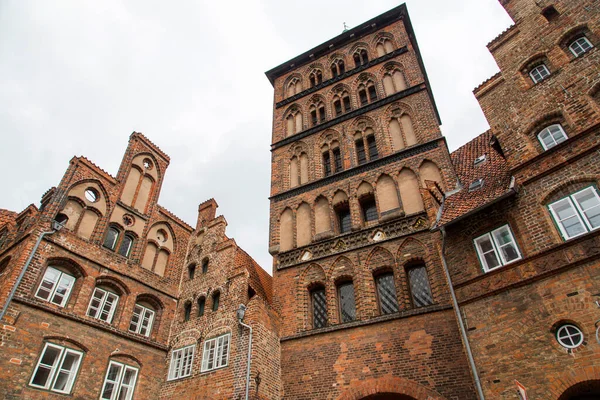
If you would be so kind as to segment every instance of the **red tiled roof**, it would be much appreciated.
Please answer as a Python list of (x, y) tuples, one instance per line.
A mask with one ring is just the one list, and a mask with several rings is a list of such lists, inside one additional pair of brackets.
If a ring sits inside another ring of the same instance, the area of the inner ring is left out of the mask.
[[(447, 197), (444, 202), (441, 216), (437, 223), (437, 226), (445, 225), (470, 212), (502, 196), (511, 192), (510, 187), (511, 177), (505, 159), (492, 145), (493, 136), (489, 130), (450, 154), (458, 178), (463, 187), (457, 192)], [(477, 179), (483, 179), (483, 187), (469, 192), (469, 185)], [(487, 159), (478, 165), (474, 165), (474, 160), (485, 154)]]
[(250, 273), (250, 285), (258, 294), (264, 297), (269, 304), (272, 302), (272, 277), (254, 261), (254, 259), (238, 246), (235, 257), (235, 263), (236, 267), (243, 267)]
[(8, 210), (4, 209), (0, 209), (0, 227), (4, 226), (6, 224), (13, 224), (18, 214), (15, 212)]

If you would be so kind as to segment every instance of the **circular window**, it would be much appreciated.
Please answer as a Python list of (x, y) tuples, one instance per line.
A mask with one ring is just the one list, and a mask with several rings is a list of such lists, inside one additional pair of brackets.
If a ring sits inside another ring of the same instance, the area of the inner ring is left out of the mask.
[(560, 345), (564, 346), (563, 347), (571, 349), (579, 346), (583, 343), (584, 337), (583, 333), (577, 326), (570, 324), (566, 324), (560, 326), (557, 330), (556, 334), (556, 338)]
[(157, 238), (159, 242), (163, 243), (167, 241), (168, 237), (168, 236), (167, 232), (163, 229), (159, 229), (157, 232)]
[(135, 221), (134, 217), (128, 214), (127, 214), (123, 216), (123, 224), (126, 226), (130, 226), (134, 225)]
[(98, 192), (94, 189), (93, 188), (89, 188), (85, 190), (85, 198), (89, 201), (93, 203), (99, 200), (99, 196)]
[(145, 158), (143, 161), (143, 165), (145, 169), (149, 170), (152, 169), (153, 165), (152, 161), (148, 158)]

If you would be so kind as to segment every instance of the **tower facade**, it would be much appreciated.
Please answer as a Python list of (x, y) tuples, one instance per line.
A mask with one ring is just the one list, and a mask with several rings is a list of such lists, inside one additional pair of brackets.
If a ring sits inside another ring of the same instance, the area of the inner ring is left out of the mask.
[(281, 315), (281, 363), (284, 398), (363, 398), (377, 391), (419, 399), (434, 398), (476, 398), (443, 273), (439, 249), (439, 232), (431, 232), (445, 191), (455, 188), (456, 179), (445, 141), (439, 130), (439, 118), (406, 7), (402, 5), (354, 28), (267, 72), (274, 89), (270, 226), (270, 251), (274, 258), (274, 305)]

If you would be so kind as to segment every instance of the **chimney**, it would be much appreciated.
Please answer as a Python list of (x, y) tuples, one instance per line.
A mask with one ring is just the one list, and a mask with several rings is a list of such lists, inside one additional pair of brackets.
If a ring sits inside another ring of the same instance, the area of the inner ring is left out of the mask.
[(216, 215), (216, 210), (218, 206), (215, 200), (212, 198), (200, 204), (198, 210), (198, 218), (196, 230), (198, 230), (214, 219)]

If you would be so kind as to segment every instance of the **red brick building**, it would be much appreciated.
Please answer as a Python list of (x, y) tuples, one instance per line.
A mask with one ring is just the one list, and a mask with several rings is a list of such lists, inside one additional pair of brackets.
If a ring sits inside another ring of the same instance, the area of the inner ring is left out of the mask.
[[(133, 133), (116, 177), (81, 156), (73, 158), (60, 184), (43, 195), (39, 208), (32, 204), (20, 213), (0, 209), (0, 394), (1, 398), (245, 399), (247, 389), (251, 399), (421, 400), (444, 399), (519, 399), (517, 380), (530, 399), (588, 400), (600, 398), (600, 188), (600, 55), (600, 3), (592, 0), (500, 0), (515, 24), (487, 45), (501, 71), (474, 90), (491, 128), (451, 154), (439, 129), (440, 119), (406, 7), (401, 5), (334, 38), (267, 72), (274, 89), (271, 203), (269, 249), (274, 258), (272, 278), (226, 234), (227, 223), (212, 199), (200, 204), (195, 228), (157, 204), (169, 157), (140, 133)], [(236, 313), (242, 304), (246, 310), (241, 320)]]

